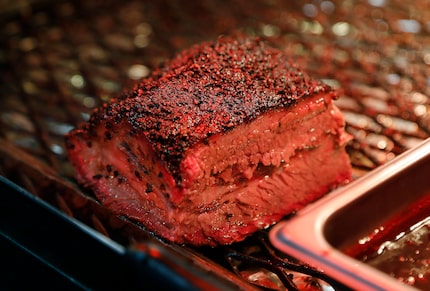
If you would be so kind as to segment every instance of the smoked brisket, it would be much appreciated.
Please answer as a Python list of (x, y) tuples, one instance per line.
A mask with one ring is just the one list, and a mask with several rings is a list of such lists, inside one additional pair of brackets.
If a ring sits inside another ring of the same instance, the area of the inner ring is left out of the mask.
[(182, 52), (135, 86), (132, 90), (112, 100), (93, 112), (88, 122), (68, 134), (67, 143), (70, 160), (75, 169), (77, 182), (93, 191), (102, 204), (119, 214), (140, 222), (149, 230), (170, 241), (195, 245), (229, 244), (243, 239), (257, 230), (272, 225), (291, 212), (322, 196), (331, 189), (350, 180), (352, 168), (344, 148), (349, 136), (344, 132), (344, 121), (342, 115), (333, 103), (337, 95), (329, 86), (311, 78), (298, 68), (280, 51), (257, 39), (233, 39), (228, 37), (196, 45)]

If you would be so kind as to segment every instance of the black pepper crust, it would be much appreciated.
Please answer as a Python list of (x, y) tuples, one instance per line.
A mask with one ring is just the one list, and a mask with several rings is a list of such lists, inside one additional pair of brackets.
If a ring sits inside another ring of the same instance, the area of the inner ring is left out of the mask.
[[(204, 42), (180, 53), (163, 67), (154, 71), (150, 77), (137, 84), (133, 90), (118, 97), (94, 111), (89, 121), (82, 129), (94, 135), (96, 126), (103, 122), (107, 131), (115, 124), (125, 121), (132, 125), (133, 134), (143, 134), (151, 144), (155, 153), (166, 164), (176, 181), (180, 183), (179, 165), (185, 150), (199, 142), (204, 142), (212, 135), (225, 132), (245, 122), (249, 122), (265, 112), (276, 108), (289, 107), (301, 100), (316, 93), (332, 92), (330, 88), (321, 82), (310, 78), (293, 64), (282, 52), (267, 45), (259, 39), (234, 39), (227, 37), (221, 37), (215, 42)], [(112, 134), (105, 134), (107, 140)]]

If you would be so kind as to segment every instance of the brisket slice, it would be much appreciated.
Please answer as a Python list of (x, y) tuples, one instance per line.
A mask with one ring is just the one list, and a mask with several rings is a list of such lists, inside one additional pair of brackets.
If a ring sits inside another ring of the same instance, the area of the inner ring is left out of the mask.
[(327, 86), (310, 78), (292, 64), (284, 54), (259, 40), (220, 38), (217, 42), (200, 44), (184, 51), (140, 83), (133, 89), (93, 112), (89, 122), (69, 133), (67, 139), (70, 160), (75, 169), (77, 181), (93, 191), (102, 204), (119, 214), (140, 222), (149, 230), (173, 242), (200, 245), (228, 244), (240, 240), (259, 229), (269, 227), (287, 214), (304, 206), (351, 178), (350, 162), (344, 148), (348, 138), (344, 131), (344, 119), (333, 103), (336, 94)]

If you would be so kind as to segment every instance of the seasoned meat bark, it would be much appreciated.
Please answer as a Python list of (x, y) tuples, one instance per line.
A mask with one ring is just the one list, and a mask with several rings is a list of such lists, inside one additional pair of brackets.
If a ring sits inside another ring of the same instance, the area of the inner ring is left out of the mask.
[(283, 53), (258, 40), (221, 38), (216, 42), (197, 45), (181, 53), (134, 88), (95, 111), (87, 124), (71, 132), (67, 137), (69, 155), (76, 172), (76, 178), (84, 186), (93, 190), (96, 196), (106, 207), (141, 223), (149, 230), (173, 242), (200, 245), (228, 244), (240, 240), (259, 229), (270, 226), (292, 211), (300, 208), (350, 179), (351, 171), (349, 160), (344, 148), (347, 139), (342, 116), (333, 103), (336, 94), (327, 86), (310, 78), (292, 64)]

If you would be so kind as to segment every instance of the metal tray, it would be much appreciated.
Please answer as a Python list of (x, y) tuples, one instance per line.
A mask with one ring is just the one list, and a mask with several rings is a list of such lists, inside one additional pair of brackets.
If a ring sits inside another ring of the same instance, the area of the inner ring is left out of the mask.
[[(379, 168), (299, 212), (295, 217), (276, 226), (270, 234), (270, 238), (275, 247), (300, 259), (307, 262), (354, 289), (359, 290), (405, 290), (414, 289), (389, 275), (357, 259), (347, 255), (347, 250), (352, 248), (359, 243), (360, 239), (369, 238), (369, 234), (377, 234), (373, 239), (381, 241), (389, 237), (393, 226), (393, 221), (401, 222), (407, 216), (412, 217), (426, 211), (414, 209), (415, 203), (430, 193), (430, 138), (412, 150), (406, 152)], [(384, 229), (384, 225), (391, 226)], [(366, 248), (365, 244), (362, 249)]]

